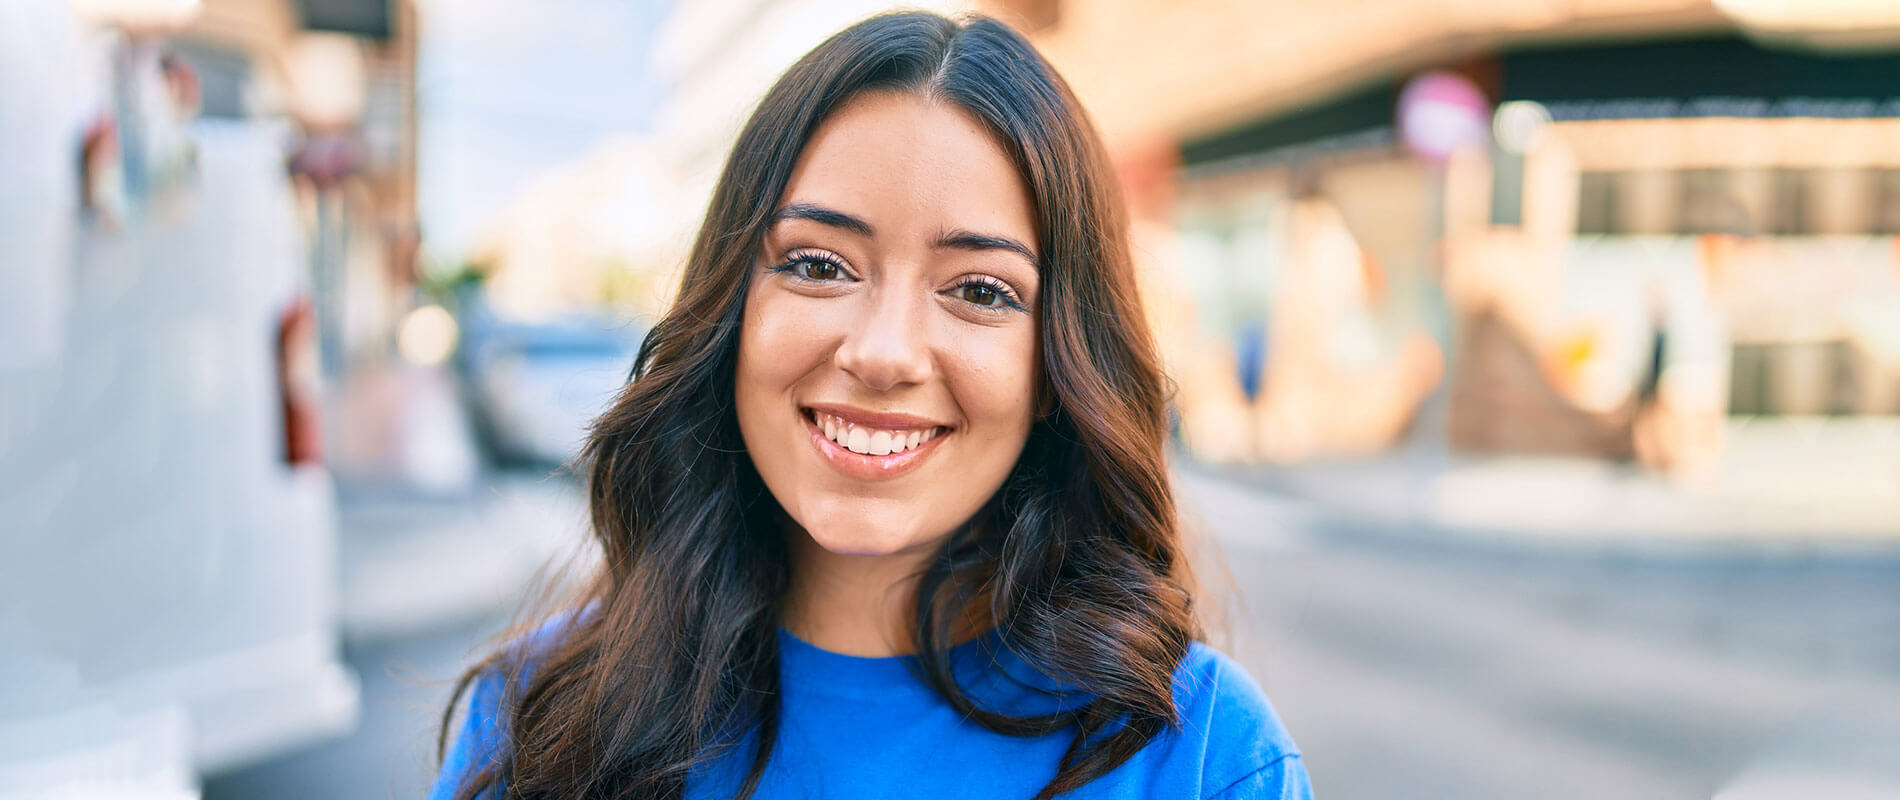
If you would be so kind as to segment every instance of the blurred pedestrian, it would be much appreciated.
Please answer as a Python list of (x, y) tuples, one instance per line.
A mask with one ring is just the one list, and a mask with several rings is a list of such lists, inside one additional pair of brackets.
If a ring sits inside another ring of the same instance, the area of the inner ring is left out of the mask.
[(1279, 798), (1311, 795), (1298, 752), (1258, 686), (1237, 664), (1201, 643), (1165, 457), (1165, 383), (1137, 296), (1120, 201), (1100, 142), (1067, 86), (1021, 36), (996, 21), (907, 13), (876, 17), (841, 32), (801, 59), (771, 89), (738, 137), (687, 265), (678, 300), (642, 345), (633, 380), (595, 425), (583, 457), (602, 565), (580, 598), (470, 671), (471, 701), (442, 764), (436, 797), (914, 797)]

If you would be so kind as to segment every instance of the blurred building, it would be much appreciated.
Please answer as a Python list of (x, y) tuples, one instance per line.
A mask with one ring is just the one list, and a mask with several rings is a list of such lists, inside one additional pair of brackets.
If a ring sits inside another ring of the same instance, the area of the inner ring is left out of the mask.
[(1719, 452), (1725, 416), (1900, 413), (1900, 272), (1895, 261), (1893, 149), (1900, 18), (1878, 3), (1785, 4), (1736, 0), (1529, 0), (1511, 3), (1387, 0), (1340, 3), (1032, 2), (988, 3), (987, 9), (1021, 24), (1068, 77), (1105, 131), (1135, 200), (1155, 312), (1181, 385), (1182, 434), (1191, 448), (1208, 459), (1285, 461), (1376, 452), (1419, 434), (1467, 451), (1561, 453), (1640, 459), (1657, 466), (1690, 468)]

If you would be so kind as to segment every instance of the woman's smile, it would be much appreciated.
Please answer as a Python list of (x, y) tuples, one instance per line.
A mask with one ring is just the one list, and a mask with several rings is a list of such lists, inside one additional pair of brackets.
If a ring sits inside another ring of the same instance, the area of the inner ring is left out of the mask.
[(802, 409), (802, 415), (813, 447), (826, 463), (848, 478), (867, 481), (890, 480), (916, 470), (953, 431), (951, 427), (910, 415), (870, 412), (845, 406), (827, 405)]

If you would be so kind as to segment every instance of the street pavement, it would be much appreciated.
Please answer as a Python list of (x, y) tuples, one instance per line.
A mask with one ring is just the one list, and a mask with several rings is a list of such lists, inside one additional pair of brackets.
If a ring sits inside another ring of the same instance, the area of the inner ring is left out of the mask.
[[(1755, 786), (1818, 769), (1817, 780), (1853, 776), (1875, 796), (1900, 797), (1893, 730), (1900, 715), (1900, 560), (1872, 558), (1732, 558), (1717, 552), (1656, 554), (1500, 548), (1352, 530), (1362, 523), (1266, 499), (1256, 491), (1189, 476), (1190, 498), (1224, 506), (1220, 539), (1233, 587), (1230, 647), (1261, 681), (1299, 743), (1320, 796), (1339, 798), (1447, 797), (1505, 798), (1757, 796)], [(1840, 797), (1811, 779), (1779, 797)]]
[[(1900, 559), (1868, 555), (1733, 558), (1716, 551), (1658, 554), (1616, 549), (1469, 546), (1374, 528), (1389, 524), (1189, 467), (1179, 476), (1184, 518), (1191, 525), (1213, 640), (1256, 675), (1298, 741), (1321, 798), (1818, 797), (1900, 797), (1900, 778), (1888, 755), (1900, 744)], [(440, 625), (426, 625), (429, 614), (403, 612), (399, 596), (361, 605), (345, 655), (363, 683), (363, 724), (352, 737), (206, 782), (206, 798), (401, 798), (421, 796), (433, 774), (431, 736), (456, 672), (503, 622), (511, 570), (485, 572), (485, 601), (435, 606)], [(375, 511), (342, 513), (346, 551), (367, 538), (405, 556), (418, 582), (451, 580), (451, 572), (428, 568), (420, 540), (444, 545), (442, 518), (480, 528), (493, 515), (515, 521), (484, 528), (488, 548), (516, 530), (522, 554), (550, 552), (549, 540), (579, 533), (520, 524), (524, 504), (573, 509), (547, 497), (548, 482), (500, 480), (483, 491), (493, 499), (472, 515), (465, 505), (344, 496)], [(403, 570), (345, 555), (346, 588), (354, 571), (384, 569), (383, 586)], [(375, 625), (377, 615), (393, 615), (401, 624)]]
[(203, 783), (203, 800), (381, 800), (425, 797), (434, 774), (436, 730), (458, 671), (474, 657), (476, 648), (501, 628), (505, 620), (500, 615), (457, 620), (439, 629), (359, 645), (346, 642), (343, 654), (361, 682), (361, 713), (358, 729), (347, 737), (242, 770), (209, 778)]

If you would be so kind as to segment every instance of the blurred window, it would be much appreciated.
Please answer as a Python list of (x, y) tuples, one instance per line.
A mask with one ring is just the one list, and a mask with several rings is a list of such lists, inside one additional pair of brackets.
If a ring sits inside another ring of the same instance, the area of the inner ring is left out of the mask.
[(1680, 172), (1682, 187), (1681, 195), (1680, 228), (1682, 233), (1726, 233), (1748, 235), (1759, 230), (1759, 221), (1752, 219), (1742, 201), (1734, 193), (1730, 171), (1718, 169), (1691, 169)]
[(1620, 173), (1608, 172), (1585, 172), (1580, 175), (1579, 186), (1578, 233), (1583, 234), (1612, 234), (1620, 232), (1616, 227), (1616, 187)]
[(1765, 233), (1784, 235), (1799, 234), (1806, 230), (1805, 217), (1805, 182), (1800, 168), (1779, 168), (1773, 173), (1769, 218), (1766, 222)]
[(1887, 168), (1874, 170), (1874, 213), (1872, 223), (1873, 233), (1885, 235), (1900, 234), (1900, 169)]
[(1522, 224), (1522, 217), (1524, 174), (1524, 155), (1493, 146), (1491, 150), (1492, 170), (1492, 201), (1490, 222), (1495, 225), (1517, 226)]
[(1866, 370), (1858, 368), (1856, 355), (1851, 345), (1845, 341), (1832, 340), (1816, 342), (1737, 343), (1732, 349), (1732, 376), (1730, 384), (1730, 414), (1757, 415), (1844, 416), (1864, 411), (1858, 408), (1863, 382), (1875, 378)]
[[(1587, 235), (1684, 235), (1719, 233), (1755, 236), (1844, 236), (1900, 234), (1900, 168), (1826, 168), (1783, 167), (1764, 171), (1721, 168), (1650, 171), (1585, 171), (1579, 175), (1577, 233)], [(1516, 224), (1518, 199), (1501, 190), (1495, 194), (1491, 222), (1503, 225)], [(1506, 188), (1513, 182), (1500, 174), (1495, 181)]]

